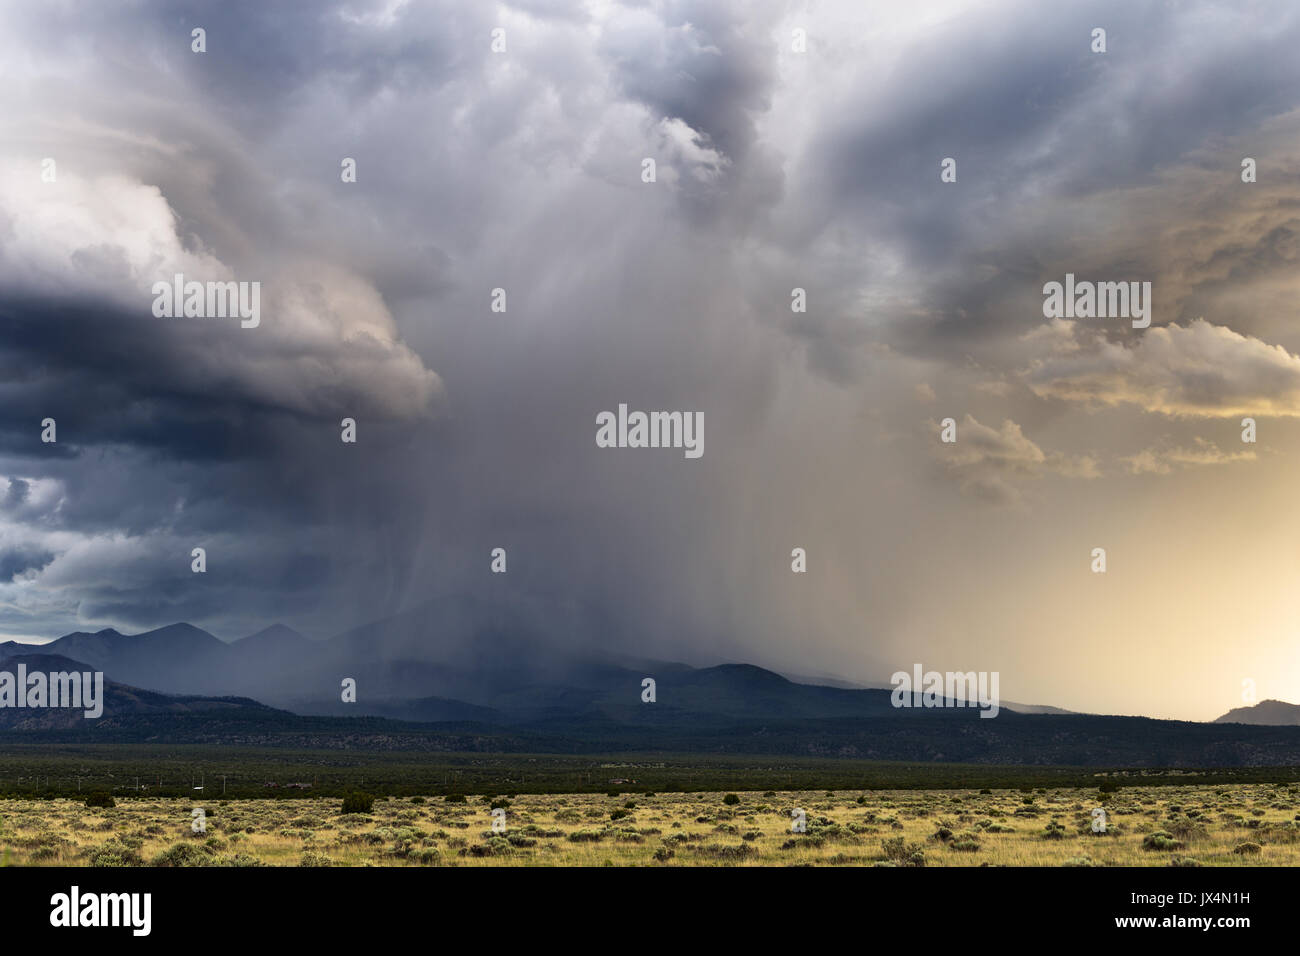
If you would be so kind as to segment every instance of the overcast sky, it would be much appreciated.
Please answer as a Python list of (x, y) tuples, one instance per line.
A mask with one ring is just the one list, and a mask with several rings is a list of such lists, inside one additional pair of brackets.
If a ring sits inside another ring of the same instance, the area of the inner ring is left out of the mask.
[[(1300, 9), (1293, 3), (889, 3), (551, 0), (305, 4), (258, 2), (0, 5), (0, 636), (30, 640), (111, 626), (131, 633), (184, 619), (231, 640), (277, 621), (322, 638), (449, 593), (599, 607), (617, 623), (599, 638), (613, 650), (696, 661), (745, 660), (792, 672), (879, 683), (898, 669), (999, 670), (1004, 697), (1086, 710), (1206, 719), (1241, 704), (1245, 679), (1264, 697), (1300, 701), (1300, 517), (1296, 504), (1300, 401)], [(596, 414), (619, 407), (703, 413), (705, 453), (596, 447)], [(154, 317), (152, 285), (179, 272), (190, 279), (261, 282), (261, 321)], [(1152, 283), (1152, 320), (1044, 318), (1043, 285), (1065, 278)], [(207, 549), (207, 573), (191, 573), (192, 548)], [(507, 549), (507, 574), (489, 571), (495, 547)], [(340, 441), (342, 418), (357, 420), (357, 443)], [(807, 549), (807, 573), (791, 572), (794, 547)], [(42, 419), (56, 419), (57, 443), (41, 442)], [(1258, 442), (1241, 441), (1245, 416), (1257, 419)], [(956, 421), (957, 442), (940, 442), (942, 419)], [(806, 289), (807, 312), (791, 311), (793, 288)], [(1244, 157), (1257, 161), (1257, 182), (1242, 182)]]

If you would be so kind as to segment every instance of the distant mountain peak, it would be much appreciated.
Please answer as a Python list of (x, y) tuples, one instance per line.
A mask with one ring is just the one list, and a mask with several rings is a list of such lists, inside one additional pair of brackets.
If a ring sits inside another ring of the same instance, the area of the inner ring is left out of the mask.
[(162, 626), (133, 636), (140, 637), (151, 635), (172, 634), (193, 634), (213, 637), (210, 633), (198, 627), (187, 622), (179, 622)]
[(263, 641), (267, 640), (286, 641), (309, 641), (306, 637), (299, 632), (281, 623), (277, 622), (254, 633), (238, 639), (231, 643), (236, 644), (249, 641)]
[(1236, 723), (1256, 725), (1283, 726), (1300, 726), (1300, 705), (1273, 699), (1266, 699), (1252, 706), (1236, 708), (1217, 718), (1213, 723)]
[(782, 675), (757, 665), (745, 663), (726, 663), (711, 667), (698, 669), (700, 674), (713, 674), (737, 678), (753, 682), (762, 682), (774, 685), (789, 685), (795, 683)]

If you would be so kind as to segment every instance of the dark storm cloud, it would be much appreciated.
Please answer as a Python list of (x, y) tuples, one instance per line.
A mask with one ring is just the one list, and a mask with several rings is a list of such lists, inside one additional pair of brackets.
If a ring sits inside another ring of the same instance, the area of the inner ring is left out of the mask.
[(648, 106), (657, 117), (682, 120), (734, 163), (744, 164), (756, 140), (754, 117), (766, 111), (776, 74), (771, 39), (755, 25), (770, 22), (779, 5), (771, 2), (755, 4), (690, 1), (643, 8), (644, 18), (630, 16), (603, 35), (600, 49), (614, 67), (614, 74), (625, 95)]
[(30, 570), (37, 571), (45, 567), (56, 557), (52, 552), (38, 550), (24, 551), (16, 549), (0, 552), (0, 581), (10, 581), (16, 576)]
[[(1295, 259), (1284, 189), (1261, 181), (1249, 211), (1211, 183), (1217, 170), (1234, 183), (1242, 148), (1280, 156), (1296, 86), (1294, 12), (1246, 21), (1214, 7), (988, 4), (975, 11), (725, 2), (529, 3), (182, 4), (5, 9), (0, 51), (0, 476), (9, 481), (0, 520), (0, 631), (53, 634), (85, 625), (147, 627), (186, 618), (231, 638), (280, 619), (320, 637), (444, 594), (586, 605), (611, 646), (764, 659), (801, 671), (867, 669), (886, 643), (945, 631), (931, 616), (930, 563), (956, 536), (977, 542), (987, 527), (968, 499), (1034, 504), (1116, 470), (1086, 434), (1047, 431), (1085, 397), (1133, 412), (1132, 343), (1089, 334), (1041, 335), (1041, 284), (1064, 265), (1198, 277), (1160, 299), (1185, 326), (1196, 304), (1236, 310), (1237, 279), (1275, 283)], [(1254, 302), (1240, 313), (1257, 337), (1171, 333), (1158, 370), (1176, 408), (1214, 409), (1186, 367), (1204, 341), (1245, 397), (1252, 368), (1292, 366), (1266, 349), (1282, 335)], [(260, 327), (151, 316), (149, 285), (174, 273), (263, 282)], [(596, 449), (595, 414), (619, 405), (705, 413), (704, 458)], [(952, 413), (972, 438), (959, 454), (936, 466), (927, 421)], [(1175, 449), (1129, 469), (1150, 475), (1193, 440), (1136, 435), (1122, 450)], [(790, 574), (793, 546), (807, 547), (816, 574)], [(1111, 52), (1088, 53), (1088, 32), (1106, 26)], [(508, 549), (508, 575), (487, 572), (492, 547)], [(938, 182), (942, 157), (958, 158), (958, 184)], [(59, 160), (57, 184), (35, 178), (44, 156)], [(809, 54), (789, 51), (794, 26), (808, 28)], [(338, 440), (342, 417), (358, 419), (357, 445)], [(41, 443), (39, 422), (57, 418), (59, 443)], [(207, 54), (189, 52), (192, 27), (207, 30)], [(190, 572), (191, 548), (207, 549), (208, 573)], [(508, 53), (490, 53), (491, 29), (506, 28)], [(357, 159), (357, 183), (339, 182), (342, 158)], [(791, 313), (791, 288), (807, 290), (809, 311)], [(659, 182), (640, 182), (644, 157), (658, 160)], [(509, 294), (507, 313), (488, 310), (496, 287)]]
[[(1057, 7), (1047, 17), (1039, 4), (1020, 3), (968, 9), (919, 38), (886, 76), (873, 75), (865, 62), (859, 99), (830, 101), (805, 177), (823, 212), (817, 221), (884, 236), (915, 278), (924, 313), (905, 321), (896, 314), (891, 341), (913, 353), (955, 357), (1024, 331), (1045, 276), (1088, 241), (1090, 264), (1099, 269), (1152, 276), (1156, 235), (1138, 252), (1117, 243), (1114, 231), (1144, 228), (1122, 209), (1124, 191), (1152, 186), (1171, 168), (1217, 166), (1228, 189), (1236, 180), (1238, 160), (1263, 144), (1247, 135), (1271, 119), (1298, 108), (1300, 62), (1283, 52), (1300, 37), (1300, 17), (1294, 9), (1269, 6), (1269, 17), (1219, 4), (1190, 4), (1179, 17), (1168, 7), (1112, 3)], [(1204, 187), (1170, 182), (1163, 201), (1181, 205)], [(940, 184), (939, 163), (946, 156), (958, 160), (958, 183)], [(1095, 55), (1089, 47), (1092, 28), (1107, 30), (1108, 52)], [(1245, 154), (1223, 148), (1240, 139)]]

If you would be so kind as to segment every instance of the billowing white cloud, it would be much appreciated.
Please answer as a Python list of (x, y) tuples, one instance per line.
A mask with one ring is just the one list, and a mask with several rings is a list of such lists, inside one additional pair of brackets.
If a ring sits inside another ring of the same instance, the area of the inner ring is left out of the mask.
[(1120, 341), (1097, 338), (1085, 346), (1074, 331), (1060, 324), (1052, 327), (1049, 347), (1052, 354), (1033, 360), (1023, 375), (1028, 386), (1037, 396), (1100, 406), (1133, 405), (1150, 412), (1171, 416), (1214, 418), (1244, 415), (1267, 416), (1300, 416), (1300, 358), (1279, 347), (1199, 319), (1185, 326), (1151, 327), (1137, 336)]
[[(51, 183), (39, 180), (40, 168), (11, 158), (0, 164), (0, 281), (9, 296), (87, 303), (101, 310), (101, 324), (132, 323), (122, 337), (140, 334), (139, 322), (152, 324), (143, 334), (168, 341), (172, 360), (154, 367), (159, 381), (200, 395), (219, 391), (227, 398), (244, 398), (307, 415), (367, 411), (403, 419), (427, 413), (441, 388), (440, 380), (399, 338), (394, 320), (373, 284), (341, 265), (304, 258), (287, 261), (272, 255), (236, 271), (194, 239), (183, 240), (179, 219), (159, 188), (116, 173), (88, 179), (66, 168)], [(261, 322), (253, 329), (223, 319), (159, 318), (152, 313), (154, 282), (171, 283), (177, 273), (198, 282), (258, 282), (261, 288)], [(136, 369), (147, 377), (148, 366)]]

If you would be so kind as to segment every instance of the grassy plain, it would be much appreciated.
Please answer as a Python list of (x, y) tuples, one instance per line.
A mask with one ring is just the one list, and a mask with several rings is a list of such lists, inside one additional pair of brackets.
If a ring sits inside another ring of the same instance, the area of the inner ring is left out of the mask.
[[(161, 797), (120, 798), (114, 808), (89, 808), (75, 798), (0, 800), (0, 853), (9, 865), (156, 866), (615, 866), (770, 865), (1036, 866), (1300, 865), (1300, 787), (1286, 784), (1238, 784), (1225, 786), (1127, 787), (1105, 798), (1095, 789), (842, 791), (704, 793), (522, 794), (509, 798), (419, 796), (375, 799), (370, 813), (342, 813), (338, 798), (207, 800)], [(792, 833), (794, 808), (805, 811), (806, 833)], [(493, 833), (493, 805), (505, 810), (504, 831)], [(194, 808), (203, 808), (205, 833), (193, 833)], [(1105, 809), (1105, 833), (1094, 832), (1095, 807)]]

